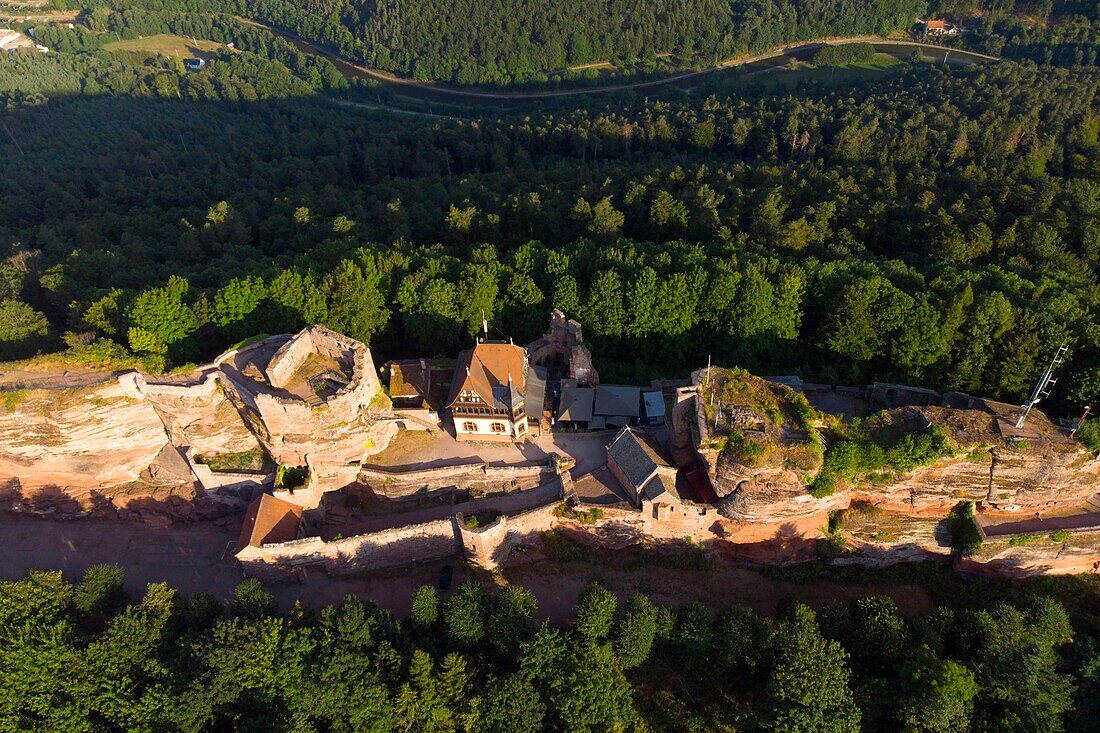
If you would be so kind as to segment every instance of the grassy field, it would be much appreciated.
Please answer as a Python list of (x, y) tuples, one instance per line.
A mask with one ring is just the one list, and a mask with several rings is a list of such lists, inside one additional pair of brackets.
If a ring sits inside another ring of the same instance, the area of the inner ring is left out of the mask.
[(828, 67), (818, 67), (805, 63), (779, 68), (763, 73), (751, 75), (741, 81), (769, 91), (793, 89), (806, 82), (815, 82), (829, 86), (852, 86), (862, 82), (875, 81), (898, 71), (904, 62), (896, 57), (880, 52), (868, 63)]
[(160, 34), (141, 38), (121, 40), (104, 45), (105, 50), (112, 52), (127, 53), (140, 52), (148, 54), (158, 54), (169, 57), (208, 57), (219, 50), (221, 43), (204, 40), (194, 40), (179, 36), (167, 34)]

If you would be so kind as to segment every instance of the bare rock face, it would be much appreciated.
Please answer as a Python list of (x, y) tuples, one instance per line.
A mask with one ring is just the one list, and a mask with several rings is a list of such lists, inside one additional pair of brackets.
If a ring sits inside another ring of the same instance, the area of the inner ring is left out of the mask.
[(52, 486), (68, 494), (106, 489), (137, 480), (169, 442), (163, 422), (149, 403), (135, 398), (115, 382), (88, 388), (28, 391), (20, 396), (9, 398), (10, 409), (0, 408), (0, 480), (16, 480), (28, 493)]
[(188, 377), (149, 378), (133, 371), (93, 387), (47, 389), (8, 393), (0, 404), (0, 486), (10, 504), (28, 500), (31, 511), (79, 511), (99, 502), (145, 514), (178, 519), (225, 508), (203, 506), (203, 486), (213, 499), (223, 482), (201, 482), (189, 456), (268, 455), (283, 464), (312, 466), (321, 475), (328, 470), (357, 463), (366, 455), (384, 450), (397, 430), (366, 345), (321, 327), (310, 327), (296, 335), (273, 337), (228, 353)]
[(196, 384), (169, 384), (152, 382), (137, 374), (123, 375), (121, 383), (133, 383), (135, 391), (150, 403), (161, 418), (174, 445), (191, 447), (195, 454), (206, 456), (248, 452), (260, 447), (257, 438), (248, 428), (234, 405), (227, 397), (216, 372), (207, 372)]
[(961, 563), (962, 567), (971, 570), (986, 570), (1006, 575), (1023, 576), (1042, 574), (1061, 574), (1100, 573), (1100, 531), (1074, 531), (1063, 541), (1056, 541), (1046, 534), (1033, 536), (1028, 542), (1014, 545), (1005, 540), (986, 542), (978, 552)]
[(1082, 446), (1069, 440), (1041, 413), (1033, 411), (1022, 436), (1017, 437), (1009, 421), (992, 404), (991, 410), (961, 410), (931, 407), (919, 409), (927, 421), (945, 429), (957, 451), (955, 455), (917, 469), (887, 484), (871, 487), (864, 484), (857, 489), (891, 505), (912, 510), (948, 509), (960, 500), (969, 500), (1007, 511), (1035, 512), (1079, 504), (1100, 491), (1100, 462)]

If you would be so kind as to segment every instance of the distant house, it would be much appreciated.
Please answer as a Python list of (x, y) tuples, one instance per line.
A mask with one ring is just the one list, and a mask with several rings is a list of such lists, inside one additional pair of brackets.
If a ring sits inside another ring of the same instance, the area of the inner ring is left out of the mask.
[(206, 67), (207, 63), (205, 59), (199, 58), (188, 58), (183, 61), (184, 69), (191, 71), (199, 71)]
[(959, 32), (957, 27), (943, 19), (928, 19), (923, 22), (923, 29), (925, 34), (933, 36), (948, 35), (955, 35)]
[(40, 52), (44, 53), (48, 52), (48, 48), (34, 42), (31, 38), (16, 30), (10, 29), (0, 29), (0, 51), (6, 52), (10, 54), (25, 52)]
[(250, 547), (258, 548), (266, 544), (275, 544), (287, 542), (300, 538), (300, 531), (303, 507), (268, 494), (264, 492), (249, 505), (236, 549), (238, 554)]
[(527, 397), (531, 397), (532, 419), (541, 418), (546, 383), (529, 366), (526, 350), (509, 342), (481, 340), (474, 347), (461, 353), (456, 366), (450, 394), (446, 406), (450, 411), (458, 440), (474, 440), (504, 442), (524, 440), (528, 433)]
[(607, 447), (608, 467), (635, 506), (640, 506), (644, 500), (660, 504), (680, 503), (681, 498), (676, 487), (676, 471), (653, 436), (626, 426), (615, 437)]

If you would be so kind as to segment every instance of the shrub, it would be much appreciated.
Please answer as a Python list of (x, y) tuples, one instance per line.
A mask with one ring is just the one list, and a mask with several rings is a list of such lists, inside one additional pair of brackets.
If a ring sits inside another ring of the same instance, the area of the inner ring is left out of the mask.
[(187, 626), (192, 629), (207, 629), (213, 626), (216, 621), (222, 617), (224, 610), (219, 602), (212, 594), (200, 591), (190, 595), (184, 606), (184, 616)]
[(124, 607), (128, 600), (123, 587), (124, 575), (122, 568), (116, 565), (101, 564), (91, 566), (85, 570), (82, 580), (75, 588), (73, 598), (75, 607), (84, 614), (103, 616), (112, 616)]
[(725, 447), (730, 452), (745, 465), (752, 466), (756, 464), (766, 451), (766, 444), (748, 437), (742, 431), (734, 430), (729, 434)]
[(627, 601), (624, 612), (617, 625), (614, 642), (614, 650), (623, 669), (640, 666), (648, 659), (657, 634), (657, 610), (648, 598), (642, 594), (637, 594)]
[(232, 616), (252, 620), (275, 615), (278, 609), (277, 603), (272, 595), (264, 589), (261, 583), (255, 579), (250, 579), (241, 583), (235, 588), (233, 597), (229, 605), (229, 611)]
[(901, 471), (909, 471), (916, 467), (931, 463), (950, 452), (949, 439), (946, 432), (940, 427), (935, 425), (930, 425), (923, 434), (910, 434), (905, 436), (896, 444), (886, 451), (886, 460), (897, 469)]
[(866, 440), (842, 440), (833, 445), (827, 452), (821, 469), (809, 488), (810, 493), (818, 499), (833, 495), (840, 480), (852, 481), (871, 474), (879, 482), (890, 479), (889, 474), (879, 473), (886, 469), (905, 472), (930, 463), (951, 452), (948, 434), (940, 426), (931, 425), (922, 433), (907, 434), (887, 450)]
[(617, 610), (617, 600), (611, 592), (596, 583), (592, 583), (583, 590), (579, 597), (575, 612), (574, 629), (583, 637), (594, 640), (605, 638), (610, 632)]
[(493, 600), (493, 606), (489, 621), (489, 642), (501, 653), (513, 657), (518, 653), (521, 644), (530, 638), (534, 631), (534, 618), (537, 608), (537, 602), (532, 592), (519, 586), (510, 585), (498, 592)]
[(478, 518), (474, 515), (470, 515), (464, 518), (464, 523), (467, 528), (475, 529), (479, 527), (479, 522)]
[(1061, 529), (1063, 530), (1056, 530), (1049, 535), (1049, 539), (1053, 542), (1061, 543), (1069, 540), (1072, 535), (1072, 531)]
[(279, 465), (277, 472), (275, 487), (279, 489), (292, 489), (303, 487), (308, 484), (309, 474), (309, 469), (305, 466), (292, 467), (283, 465)]
[(699, 666), (708, 659), (713, 641), (713, 626), (710, 614), (706, 607), (698, 602), (693, 602), (681, 610), (673, 641), (677, 658), (684, 667), (691, 668)]
[(414, 592), (410, 616), (414, 627), (423, 630), (434, 626), (439, 616), (438, 598), (435, 588), (429, 585), (422, 585)]
[(714, 642), (714, 651), (717, 662), (725, 669), (735, 673), (755, 674), (758, 668), (763, 666), (771, 640), (772, 627), (769, 620), (741, 606), (734, 606), (720, 615), (715, 625)]
[(460, 584), (454, 596), (445, 603), (443, 611), (443, 619), (449, 641), (457, 648), (464, 649), (472, 647), (484, 638), (486, 631), (486, 619), (488, 608), (488, 595), (484, 586), (476, 580), (469, 579)]
[(983, 539), (974, 512), (973, 502), (963, 501), (957, 504), (948, 517), (948, 528), (951, 539), (951, 546), (955, 551), (965, 555), (973, 553), (983, 545)]
[(656, 640), (663, 643), (667, 643), (671, 641), (676, 628), (677, 620), (676, 612), (671, 608), (664, 606), (656, 606)]
[(895, 602), (887, 596), (869, 596), (853, 601), (850, 608), (851, 630), (846, 647), (852, 655), (854, 664), (872, 673), (879, 674), (884, 673), (900, 662), (908, 646), (908, 630)]
[(1076, 440), (1087, 447), (1091, 451), (1100, 451), (1100, 420), (1093, 419), (1091, 420), (1086, 420), (1080, 427), (1075, 434)]
[(1009, 545), (1014, 547), (1027, 545), (1028, 544), (1042, 539), (1041, 536), (1032, 534), (1025, 534), (1011, 538), (1009, 539)]
[(546, 530), (541, 533), (541, 538), (548, 557), (555, 562), (584, 561), (600, 562), (602, 554), (598, 551), (571, 538), (557, 530)]

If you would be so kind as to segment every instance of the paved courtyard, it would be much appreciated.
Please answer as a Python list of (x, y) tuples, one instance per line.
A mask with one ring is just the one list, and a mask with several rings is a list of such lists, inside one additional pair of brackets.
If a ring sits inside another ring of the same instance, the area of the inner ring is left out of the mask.
[(606, 446), (614, 435), (612, 431), (588, 433), (555, 433), (517, 444), (458, 442), (448, 431), (433, 435), (423, 431), (400, 431), (393, 442), (381, 453), (368, 457), (364, 463), (374, 467), (397, 468), (421, 468), (440, 467), (480, 461), (499, 466), (544, 463), (554, 453), (571, 456), (577, 463), (572, 472), (575, 477), (590, 472), (606, 463)]

